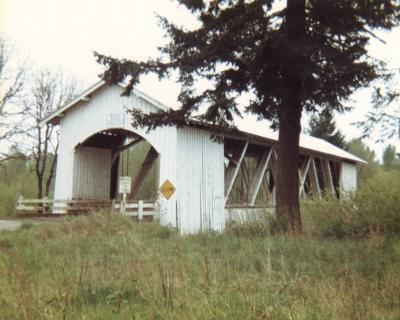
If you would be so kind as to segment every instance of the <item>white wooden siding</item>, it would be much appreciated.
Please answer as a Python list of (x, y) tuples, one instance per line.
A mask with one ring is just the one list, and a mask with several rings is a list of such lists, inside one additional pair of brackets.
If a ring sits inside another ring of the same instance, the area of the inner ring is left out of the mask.
[(357, 169), (356, 164), (351, 163), (347, 162), (342, 162), (341, 175), (341, 187), (342, 191), (347, 192), (352, 192), (356, 190), (357, 188)]
[(75, 150), (74, 164), (73, 191), (72, 198), (93, 199), (108, 199), (110, 191), (111, 159), (111, 150), (102, 149), (80, 146)]
[[(121, 128), (131, 131), (145, 138), (157, 151), (160, 155), (160, 184), (169, 179), (172, 183), (176, 184), (176, 133), (177, 129), (173, 127), (160, 128), (147, 133), (142, 129), (134, 129), (131, 125), (131, 119), (125, 109), (134, 107), (146, 112), (158, 110), (157, 107), (139, 97), (133, 96), (125, 97), (121, 97), (121, 88), (117, 86), (107, 86), (92, 95), (90, 101), (86, 102), (83, 101), (68, 110), (60, 122), (60, 138), (59, 157), (57, 165), (55, 188), (55, 199), (65, 200), (73, 198), (73, 187), (75, 148), (89, 137), (97, 133), (108, 129)], [(166, 225), (176, 225), (176, 195), (174, 195), (168, 200), (163, 199), (160, 195), (160, 223)], [(110, 128), (108, 119), (110, 114), (119, 114), (123, 114), (123, 123), (115, 127)]]
[(233, 221), (242, 223), (245, 222), (257, 221), (260, 222), (260, 219), (265, 219), (265, 216), (268, 215), (273, 216), (275, 212), (273, 208), (227, 208), (225, 209), (226, 221)]
[(178, 172), (177, 181), (178, 203), (177, 219), (178, 225), (182, 233), (191, 233), (206, 229), (223, 230), (225, 223), (224, 196), (224, 145), (210, 139), (210, 133), (203, 130), (192, 128), (182, 128), (178, 130), (178, 149), (177, 162)]

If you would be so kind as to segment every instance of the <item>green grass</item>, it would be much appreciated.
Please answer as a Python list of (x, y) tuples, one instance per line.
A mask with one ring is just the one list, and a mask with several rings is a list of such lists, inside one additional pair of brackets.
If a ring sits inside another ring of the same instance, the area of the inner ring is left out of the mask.
[(46, 225), (26, 227), (15, 232), (0, 232), (0, 319), (7, 319), (377, 319), (400, 319), (400, 243), (399, 238), (379, 235), (363, 239), (324, 239), (308, 236), (301, 239), (278, 235), (261, 237), (247, 233), (203, 234), (182, 237), (175, 230), (150, 223), (139, 224), (121, 216), (99, 215), (67, 219)]

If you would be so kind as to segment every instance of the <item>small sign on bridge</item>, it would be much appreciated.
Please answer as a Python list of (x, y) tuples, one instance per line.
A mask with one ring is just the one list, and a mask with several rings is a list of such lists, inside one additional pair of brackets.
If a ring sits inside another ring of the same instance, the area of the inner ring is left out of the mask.
[(174, 185), (167, 179), (161, 186), (159, 190), (160, 190), (161, 194), (168, 200), (174, 193), (176, 189)]
[(107, 113), (106, 123), (108, 127), (123, 127), (124, 125), (124, 114), (122, 113), (109, 113), (108, 115)]
[(131, 177), (129, 176), (120, 176), (119, 179), (119, 193), (126, 194), (131, 192)]

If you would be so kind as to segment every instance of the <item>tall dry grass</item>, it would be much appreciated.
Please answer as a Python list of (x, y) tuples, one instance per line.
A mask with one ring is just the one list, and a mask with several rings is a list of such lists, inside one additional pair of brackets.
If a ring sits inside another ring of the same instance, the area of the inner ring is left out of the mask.
[(400, 244), (397, 238), (387, 237), (378, 242), (367, 239), (319, 239), (312, 237), (301, 239), (277, 235), (268, 237), (254, 234), (208, 233), (182, 237), (175, 230), (150, 223), (137, 224), (127, 217), (104, 215), (66, 219), (52, 224), (32, 227), (28, 224), (18, 232), (0, 232), (0, 319), (397, 319), (400, 312)]

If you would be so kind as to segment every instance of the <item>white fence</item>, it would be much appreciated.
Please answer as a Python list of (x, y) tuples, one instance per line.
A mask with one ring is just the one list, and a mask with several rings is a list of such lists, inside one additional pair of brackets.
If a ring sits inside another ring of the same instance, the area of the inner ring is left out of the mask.
[(153, 202), (145, 202), (140, 200), (136, 202), (128, 201), (127, 200), (125, 204), (124, 201), (118, 201), (120, 202), (113, 201), (112, 206), (112, 211), (117, 211), (124, 215), (137, 217), (138, 220), (142, 220), (145, 217), (151, 217), (158, 220), (158, 215), (157, 204)]
[(113, 213), (120, 213), (127, 216), (135, 217), (139, 220), (146, 219), (158, 219), (158, 211), (156, 203), (147, 201), (125, 201), (94, 199), (87, 200), (83, 199), (65, 200), (55, 200), (46, 198), (40, 199), (25, 199), (21, 197), (17, 200), (16, 209), (16, 213), (20, 215), (31, 216), (69, 215), (76, 215), (87, 214), (93, 212), (107, 210)]

